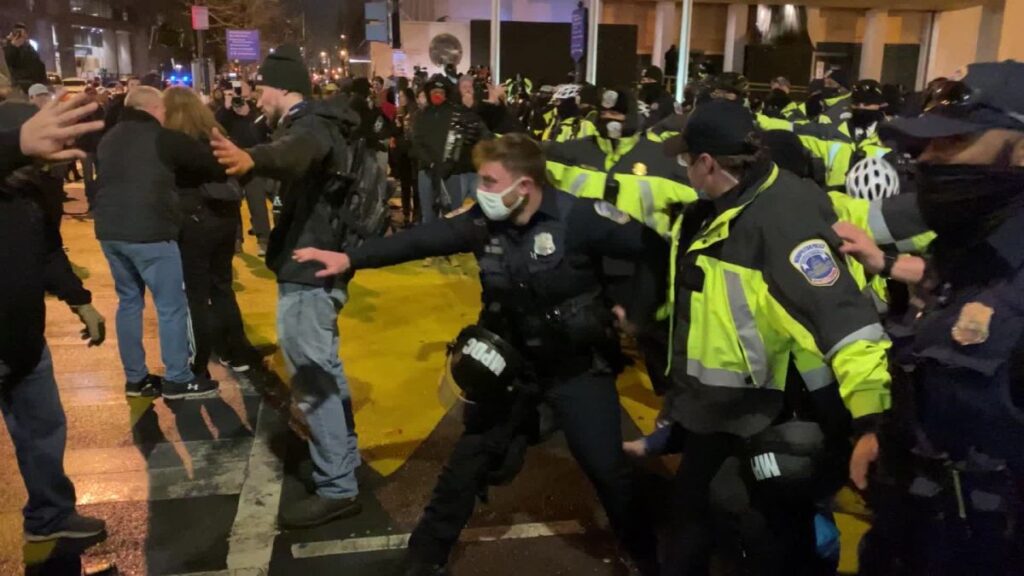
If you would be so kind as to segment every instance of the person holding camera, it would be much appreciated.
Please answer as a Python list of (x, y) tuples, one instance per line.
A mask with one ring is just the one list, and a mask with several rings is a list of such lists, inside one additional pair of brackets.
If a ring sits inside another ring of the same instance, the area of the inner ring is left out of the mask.
[(434, 221), (439, 214), (460, 206), (466, 197), (471, 197), (476, 186), (476, 177), (470, 152), (477, 142), (492, 137), (490, 132), (476, 113), (459, 102), (449, 101), (451, 93), (450, 84), (443, 76), (437, 75), (426, 86), (429, 102), (428, 106), (420, 115), (413, 130), (412, 145), (413, 153), (420, 163), (419, 190), (422, 219), (424, 224)]
[(22, 23), (17, 23), (5, 39), (4, 46), (4, 56), (11, 75), (12, 84), (27, 93), (29, 87), (35, 83), (48, 84), (45, 66), (36, 51), (29, 42), (29, 37), (26, 25)]
[[(231, 83), (231, 90), (223, 90), (223, 107), (216, 111), (215, 119), (226, 131), (226, 135), (234, 142), (242, 147), (251, 147), (266, 142), (269, 138), (266, 130), (257, 122), (259, 115), (249, 82), (236, 80)], [(267, 201), (269, 193), (274, 186), (274, 182), (266, 177), (254, 176), (242, 181), (246, 201), (250, 214), (251, 233), (256, 236), (260, 258), (265, 256), (269, 239), (271, 227)]]

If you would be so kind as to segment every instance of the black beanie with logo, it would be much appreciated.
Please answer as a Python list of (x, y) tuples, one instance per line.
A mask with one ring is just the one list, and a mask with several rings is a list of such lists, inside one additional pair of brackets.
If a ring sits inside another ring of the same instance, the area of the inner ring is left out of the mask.
[(267, 86), (291, 92), (301, 93), (305, 98), (311, 98), (312, 88), (309, 72), (304, 62), (300, 49), (296, 45), (287, 44), (279, 47), (268, 55), (259, 69), (256, 84)]

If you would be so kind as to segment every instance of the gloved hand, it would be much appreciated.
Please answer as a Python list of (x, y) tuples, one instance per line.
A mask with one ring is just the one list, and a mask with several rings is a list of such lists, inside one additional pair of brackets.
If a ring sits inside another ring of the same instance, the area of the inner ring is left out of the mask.
[(81, 332), (83, 340), (89, 340), (89, 347), (101, 345), (105, 340), (105, 318), (90, 304), (85, 304), (71, 307), (72, 311), (76, 313), (85, 326)]

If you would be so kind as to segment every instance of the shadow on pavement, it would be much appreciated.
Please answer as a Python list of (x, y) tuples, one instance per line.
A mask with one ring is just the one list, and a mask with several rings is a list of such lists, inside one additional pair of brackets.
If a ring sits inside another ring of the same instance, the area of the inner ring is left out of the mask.
[(105, 533), (89, 539), (67, 540), (59, 540), (41, 543), (25, 543), (23, 550), (25, 565), (25, 576), (80, 576), (84, 574), (99, 576), (115, 576), (119, 573), (114, 565), (83, 566), (82, 556), (87, 549), (104, 541), (106, 537)]

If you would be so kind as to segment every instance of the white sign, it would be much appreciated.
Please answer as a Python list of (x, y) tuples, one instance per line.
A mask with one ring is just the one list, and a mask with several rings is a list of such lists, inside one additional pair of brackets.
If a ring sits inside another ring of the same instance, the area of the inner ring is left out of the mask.
[[(469, 68), (471, 61), (470, 22), (429, 22), (401, 21), (402, 50), (405, 54), (405, 65), (409, 71), (407, 75), (411, 76), (414, 67), (419, 66), (428, 70), (430, 74), (442, 72), (444, 68), (431, 61), (432, 44), (435, 55), (439, 48), (450, 50), (457, 49), (461, 56), (457, 65), (458, 72), (464, 72)], [(449, 42), (440, 47), (434, 41), (440, 36), (447, 36)], [(449, 41), (453, 36), (458, 42), (458, 46), (453, 46)]]
[(404, 50), (392, 50), (392, 73), (394, 76), (405, 77), (411, 77), (413, 70), (408, 66), (407, 57)]

